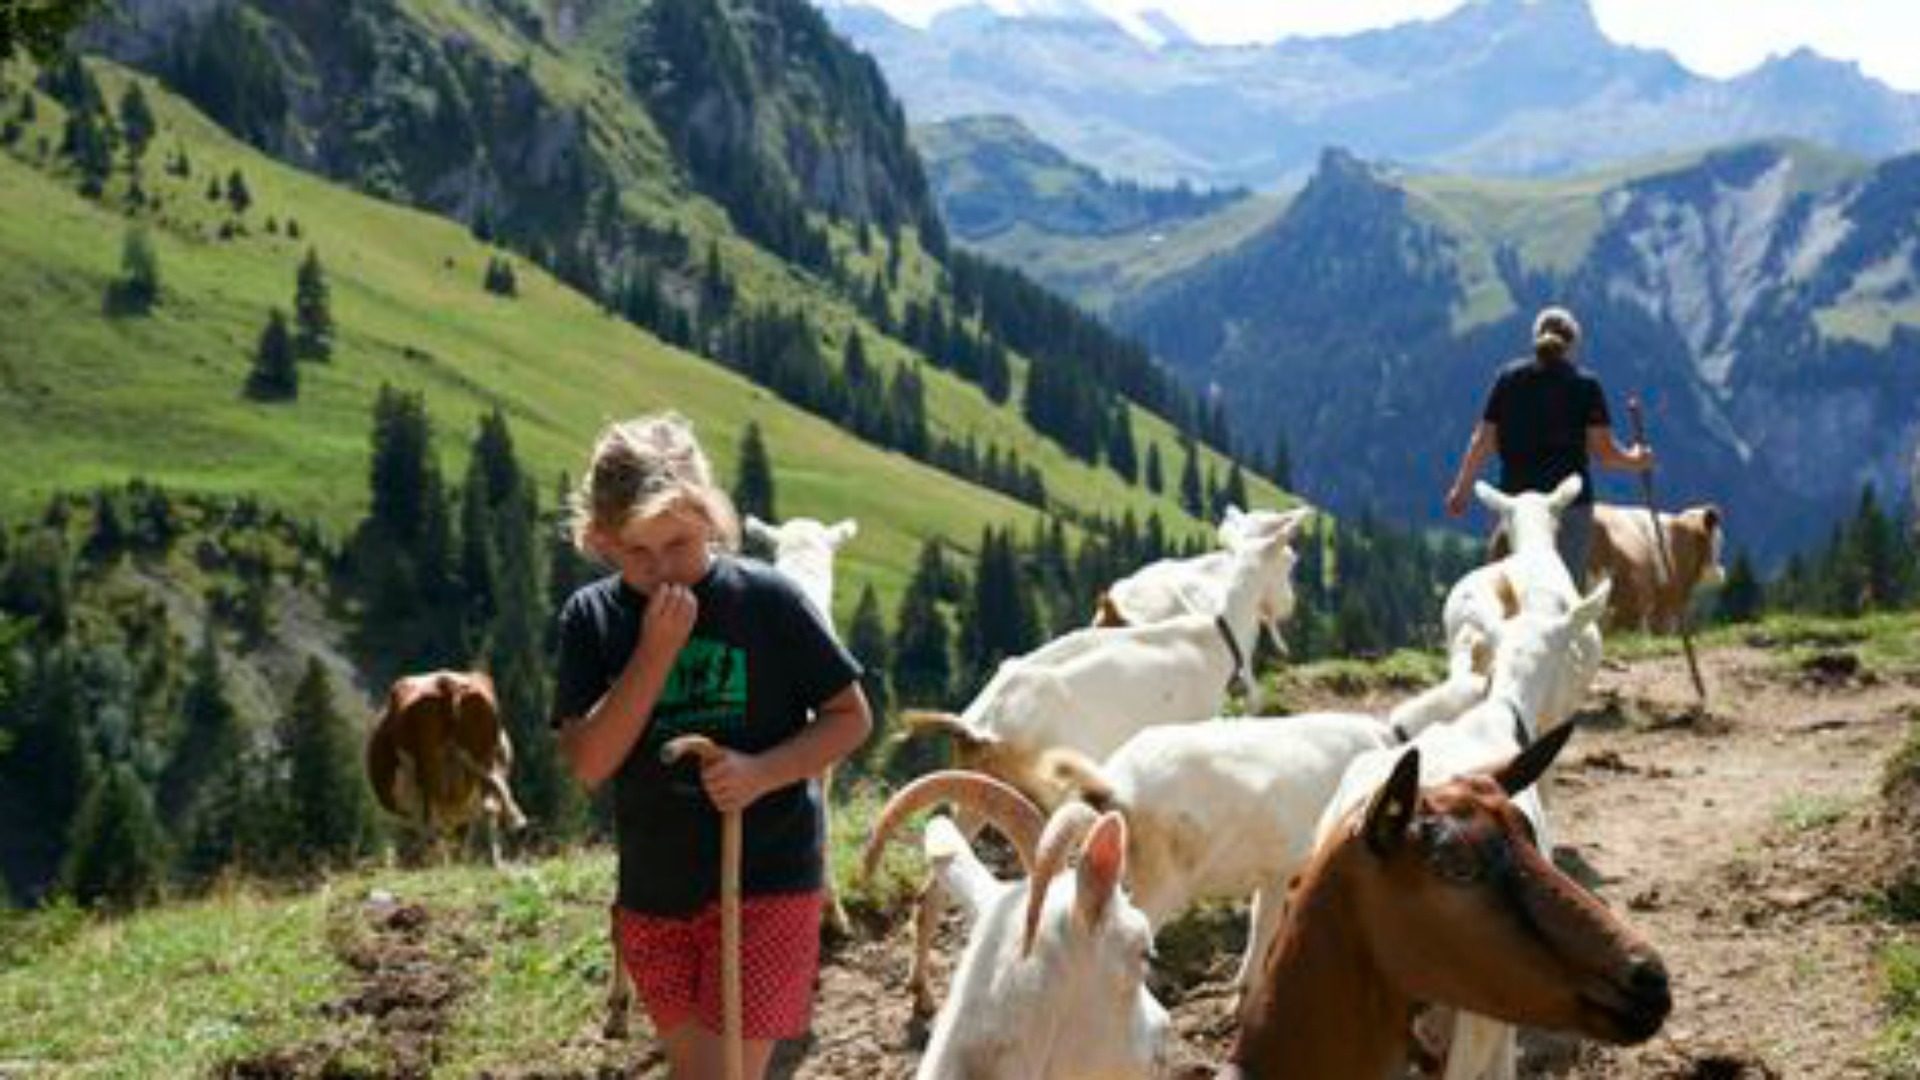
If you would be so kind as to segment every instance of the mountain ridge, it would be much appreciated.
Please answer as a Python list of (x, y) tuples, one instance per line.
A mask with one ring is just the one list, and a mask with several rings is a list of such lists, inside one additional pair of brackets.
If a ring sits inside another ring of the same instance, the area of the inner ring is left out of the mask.
[(1016, 115), (1040, 137), (1110, 176), (1162, 183), (1270, 188), (1298, 183), (1326, 144), (1345, 145), (1366, 157), (1471, 173), (1562, 176), (1612, 161), (1749, 138), (1795, 135), (1876, 157), (1920, 147), (1920, 96), (1887, 87), (1851, 64), (1802, 50), (1725, 81), (1692, 74), (1666, 53), (1614, 43), (1601, 32), (1584, 0), (1546, 0), (1526, 4), (1504, 1), (1464, 5), (1447, 16), (1352, 34), (1288, 38), (1260, 46), (1147, 45), (1109, 20), (1064, 34), (1055, 21), (1000, 17), (984, 9), (921, 30), (860, 4), (827, 7), (828, 18), (888, 71), (915, 125), (983, 112)]

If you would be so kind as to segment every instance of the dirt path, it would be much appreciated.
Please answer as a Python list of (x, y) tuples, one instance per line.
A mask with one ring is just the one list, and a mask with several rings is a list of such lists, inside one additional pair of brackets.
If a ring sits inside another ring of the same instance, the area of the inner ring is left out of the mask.
[(1920, 705), (1920, 687), (1859, 680), (1842, 661), (1786, 678), (1775, 656), (1749, 649), (1713, 653), (1706, 664), (1717, 707), (1709, 723), (1659, 728), (1660, 719), (1682, 716), (1693, 695), (1681, 664), (1669, 661), (1604, 672), (1595, 687), (1601, 699), (1640, 722), (1583, 734), (1549, 788), (1549, 806), (1572, 865), (1592, 869), (1589, 882), (1608, 903), (1625, 907), (1667, 958), (1675, 988), (1676, 1010), (1660, 1037), (1634, 1051), (1585, 1050), (1574, 1065), (1549, 1055), (1536, 1074), (1584, 1077), (1761, 1076), (1808, 1078), (1872, 1076), (1871, 1048), (1881, 1020), (1875, 952), (1888, 933), (1868, 907), (1893, 860), (1878, 794), (1882, 769)]

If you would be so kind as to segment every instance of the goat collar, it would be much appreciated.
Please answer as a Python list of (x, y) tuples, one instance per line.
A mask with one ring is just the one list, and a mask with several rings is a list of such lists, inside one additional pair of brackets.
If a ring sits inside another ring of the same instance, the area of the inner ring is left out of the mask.
[(1216, 615), (1215, 624), (1227, 646), (1232, 659), (1233, 667), (1227, 686), (1229, 693), (1242, 696), (1247, 694), (1251, 685), (1244, 654), (1232, 628), (1223, 615)]
[(1529, 747), (1534, 740), (1534, 736), (1529, 726), (1526, 722), (1521, 707), (1509, 698), (1502, 698), (1502, 704), (1506, 705), (1514, 721), (1514, 738), (1519, 748), (1523, 750)]

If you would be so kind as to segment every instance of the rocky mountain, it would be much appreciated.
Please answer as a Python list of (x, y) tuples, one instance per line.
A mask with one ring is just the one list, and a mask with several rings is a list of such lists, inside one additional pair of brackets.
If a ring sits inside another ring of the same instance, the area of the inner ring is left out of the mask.
[[(1584, 359), (1603, 377), (1622, 433), (1628, 394), (1643, 397), (1662, 462), (1658, 482), (1668, 501), (1717, 500), (1729, 511), (1735, 542), (1772, 557), (1816, 541), (1869, 482), (1886, 496), (1905, 490), (1920, 431), (1920, 217), (1920, 154), (1866, 164), (1798, 143), (1770, 142), (1738, 146), (1655, 168), (1564, 181), (1495, 182), (1419, 177), (1333, 150), (1281, 216), (1236, 248), (1119, 303), (1115, 318), (1195, 383), (1220, 395), (1250, 445), (1284, 437), (1291, 448), (1295, 480), (1308, 497), (1347, 512), (1373, 506), (1395, 517), (1439, 519), (1441, 496), (1496, 365), (1525, 352), (1530, 314), (1547, 301), (1571, 303), (1588, 329)], [(1608, 478), (1602, 489), (1615, 500), (1637, 497), (1625, 478)]]
[(920, 30), (861, 3), (834, 0), (823, 5), (837, 28), (878, 59), (915, 124), (979, 114), (1010, 114), (1047, 142), (1113, 176), (1211, 186), (1273, 186), (1303, 179), (1323, 146), (1341, 145), (1364, 157), (1472, 174), (1559, 175), (1617, 161), (1747, 139), (1793, 135), (1876, 158), (1920, 147), (1920, 95), (1898, 93), (1846, 64), (1801, 51), (1729, 81), (1695, 77), (1664, 53), (1619, 45), (1602, 34), (1584, 0), (1472, 0), (1445, 17), (1344, 36), (1286, 39), (1268, 46), (1207, 46), (1141, 26), (1124, 26), (1079, 6), (1032, 12), (979, 5), (950, 10)]

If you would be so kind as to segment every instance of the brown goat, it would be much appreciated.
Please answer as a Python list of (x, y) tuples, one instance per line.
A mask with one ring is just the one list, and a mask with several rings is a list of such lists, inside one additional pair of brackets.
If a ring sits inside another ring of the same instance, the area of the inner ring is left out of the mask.
[(1508, 798), (1534, 783), (1573, 730), (1567, 724), (1489, 774), (1460, 777), (1423, 791), (1419, 787), (1419, 753), (1410, 748), (1366, 807), (1327, 836), (1295, 889), (1292, 917), (1266, 956), (1253, 990), (1241, 1004), (1238, 1040), (1218, 1080), (1368, 1079), (1399, 1075), (1411, 1053), (1411, 1020), (1419, 1003), (1459, 1008), (1516, 1024), (1574, 1032), (1615, 1044), (1643, 1042), (1659, 1029), (1672, 1007), (1666, 970), (1655, 951), (1538, 851), (1525, 819)]
[(513, 798), (507, 782), (512, 764), (512, 746), (501, 720), (492, 679), (486, 673), (440, 671), (398, 678), (391, 687), (387, 704), (374, 722), (366, 747), (367, 774), (379, 802), (390, 812), (441, 838), (484, 814), (489, 822), (493, 860), (498, 864), (498, 827), (503, 821), (510, 830), (523, 827), (527, 821)]

